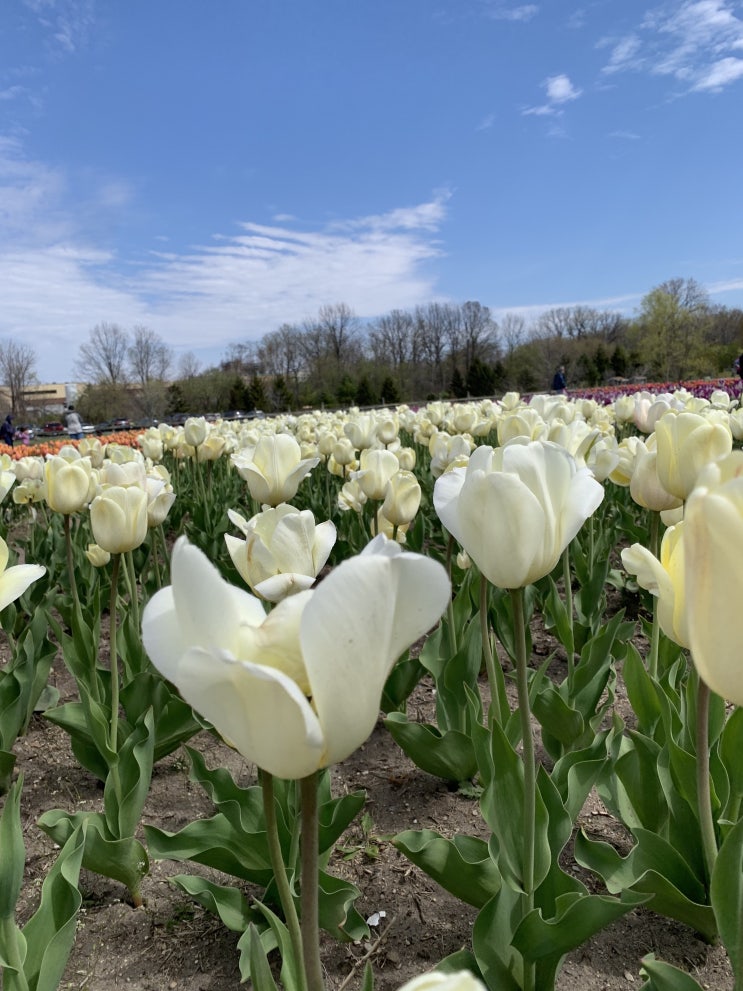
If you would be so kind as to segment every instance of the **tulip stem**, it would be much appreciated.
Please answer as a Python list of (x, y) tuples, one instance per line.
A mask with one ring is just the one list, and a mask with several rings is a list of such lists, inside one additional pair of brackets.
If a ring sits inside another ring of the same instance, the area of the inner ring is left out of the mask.
[[(109, 623), (111, 707), (109, 742), (109, 747), (114, 753), (118, 753), (119, 682), (117, 646), (117, 600), (120, 560), (121, 554), (113, 554), (112, 559), (112, 568), (110, 594)], [(116, 785), (117, 798), (120, 798), (120, 787), (118, 779), (118, 767), (114, 766), (111, 770), (115, 774), (114, 781)]]
[(135, 628), (138, 632), (140, 628), (139, 615), (139, 607), (138, 584), (134, 564), (133, 553), (131, 550), (126, 552), (126, 568), (130, 597), (130, 607), (132, 611), (134, 619)]
[(494, 657), (490, 632), (488, 609), (489, 595), (489, 583), (484, 574), (480, 573), (480, 612), (482, 651), (491, 694), (491, 701), (488, 713), (488, 725), (494, 720), (503, 725), (504, 714), (507, 710), (505, 699), (505, 687), (502, 670)]
[[(522, 920), (534, 909), (535, 820), (536, 808), (536, 770), (529, 696), (524, 600), (524, 588), (509, 590), (511, 600), (514, 629), (518, 698), (522, 740), (522, 753), (524, 769), (523, 833), (523, 868), (522, 884), (524, 893), (522, 899)], [(522, 991), (535, 991), (535, 964), (524, 959)]]
[(316, 772), (300, 780), (301, 794), (301, 820), (302, 824), (301, 843), (301, 929), (306, 978), (308, 991), (324, 991), (323, 975), (319, 949), (319, 920), (318, 897), (319, 863), (318, 851), (319, 843), (318, 808), (318, 776)]
[(150, 544), (155, 574), (156, 586), (158, 590), (162, 588), (162, 583), (156, 534), (152, 532), (151, 540)]
[(568, 544), (565, 548), (562, 554), (563, 576), (564, 592), (566, 612), (568, 621), (568, 643), (565, 645), (567, 657), (568, 678), (572, 679), (574, 669), (575, 659), (574, 655), (575, 651), (574, 626), (573, 603), (571, 571), (570, 562), (570, 551)]
[(697, 691), (696, 736), (696, 777), (698, 810), (701, 836), (708, 881), (710, 881), (717, 856), (717, 847), (711, 803), (710, 770), (709, 765), (709, 721), (710, 689), (703, 680), (699, 677)]
[[(659, 646), (660, 634), (659, 611), (659, 596), (652, 596), (653, 609), (652, 616), (652, 626), (650, 652), (648, 660), (648, 672), (652, 679), (657, 679), (658, 673)], [(649, 546), (649, 551), (655, 558), (659, 558), (659, 545), (660, 513), (656, 511), (650, 511)]]
[(279, 839), (276, 812), (273, 776), (262, 769), (260, 775), (267, 840), (272, 868), (292, 946), (298, 980), (298, 991), (306, 991), (306, 982), (301, 930), (294, 900), (288, 879)]
[[(449, 652), (449, 656), (452, 657), (457, 653), (457, 633), (455, 625), (454, 609), (453, 604), (453, 596), (450, 597), (447, 609)], [(449, 533), (446, 552), (446, 569), (448, 577), (451, 583), (453, 553), (455, 545), (455, 538)]]
[(71, 531), (71, 514), (65, 514), (63, 515), (67, 565), (71, 594), (72, 592), (73, 604), (76, 615), (80, 613), (81, 610), (74, 567)]

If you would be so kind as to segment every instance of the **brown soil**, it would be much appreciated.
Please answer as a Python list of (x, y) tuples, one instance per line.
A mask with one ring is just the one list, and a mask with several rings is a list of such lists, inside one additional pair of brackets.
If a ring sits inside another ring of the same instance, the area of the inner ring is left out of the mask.
[[(476, 911), (450, 897), (394, 849), (385, 838), (405, 828), (432, 827), (448, 835), (483, 830), (477, 801), (448, 790), (445, 783), (418, 770), (393, 742), (380, 723), (366, 745), (333, 771), (334, 793), (365, 788), (375, 851), (365, 852), (366, 840), (357, 821), (341, 842), (347, 853), (338, 852), (330, 869), (353, 880), (362, 893), (356, 907), (365, 916), (385, 912), (368, 943), (342, 944), (323, 938), (322, 954), (329, 988), (360, 987), (364, 959), (372, 960), (378, 991), (397, 988), (408, 979), (433, 967), (444, 956), (468, 945)], [(171, 875), (188, 871), (188, 865), (155, 862), (143, 885), (145, 908), (131, 908), (120, 885), (83, 870), (80, 880), (84, 898), (75, 945), (61, 987), (105, 991), (123, 987), (145, 991), (219, 991), (239, 987), (237, 936), (168, 882)], [(650, 951), (692, 973), (703, 987), (723, 991), (734, 986), (723, 949), (705, 945), (690, 929), (640, 909), (612, 925), (567, 958), (557, 984), (562, 991), (617, 991), (640, 986), (639, 960)], [(26, 737), (16, 742), (17, 767), (25, 776), (22, 813), (27, 854), (26, 881), (19, 912), (22, 921), (32, 912), (44, 877), (56, 854), (49, 839), (35, 824), (41, 813), (50, 808), (101, 809), (102, 791), (72, 756), (65, 733), (36, 715)], [(214, 814), (205, 793), (188, 779), (186, 761), (176, 753), (156, 766), (143, 821), (174, 832), (193, 819)], [(241, 786), (253, 782), (255, 769), (206, 732), (191, 742), (204, 753), (209, 766), (227, 766)], [(596, 798), (583, 811), (579, 822), (592, 836), (620, 844), (627, 842), (621, 828)], [(418, 686), (408, 705), (410, 718), (431, 718), (433, 690), (425, 680)], [(74, 685), (60, 661), (51, 675), (64, 700), (74, 697)], [(536, 653), (545, 653), (548, 645), (536, 643)]]

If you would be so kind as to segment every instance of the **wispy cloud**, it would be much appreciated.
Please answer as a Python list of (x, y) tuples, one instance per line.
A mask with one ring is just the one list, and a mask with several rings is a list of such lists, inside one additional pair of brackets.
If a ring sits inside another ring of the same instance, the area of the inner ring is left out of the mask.
[(646, 71), (654, 75), (667, 76), (682, 84), (686, 92), (720, 90), (743, 77), (743, 21), (736, 11), (739, 5), (726, 0), (685, 0), (680, 4), (676, 2), (666, 3), (647, 12), (635, 31), (622, 36), (601, 38), (597, 47), (609, 47), (609, 57), (602, 70), (605, 75), (629, 70)]
[(525, 22), (530, 20), (535, 17), (539, 10), (538, 4), (527, 4), (515, 5), (497, 1), (495, 2), (486, 2), (486, 15), (493, 19), (520, 22)]
[(95, 12), (96, 0), (23, 0), (23, 4), (34, 14), (47, 33), (49, 46), (65, 54), (72, 54), (86, 44), (95, 21)]
[(564, 105), (576, 99), (582, 94), (582, 90), (574, 86), (569, 77), (563, 73), (547, 78), (543, 84), (545, 89), (547, 102), (537, 106), (527, 108), (521, 112), (526, 115), (554, 115), (560, 113)]
[(626, 70), (630, 68), (639, 68), (644, 61), (641, 53), (642, 45), (640, 38), (633, 33), (618, 40), (612, 41), (608, 39), (602, 39), (599, 43), (599, 47), (606, 45), (611, 45), (611, 52), (608, 61), (602, 70), (606, 75)]
[(703, 90), (711, 90), (718, 91), (743, 76), (743, 58), (726, 57), (711, 65), (706, 72), (698, 77), (693, 88), (698, 91)]
[(482, 131), (490, 129), (493, 125), (495, 121), (495, 114), (492, 113), (485, 116), (478, 124), (475, 129), (477, 131)]
[[(236, 224), (234, 231), (216, 234), (193, 247), (152, 251), (146, 264), (107, 250), (80, 229), (77, 211), (65, 210), (67, 186), (64, 175), (23, 157), (20, 144), (0, 140), (0, 283), (3, 287), (0, 333), (31, 342), (39, 355), (39, 373), (44, 377), (70, 376), (78, 346), (95, 324), (106, 319), (130, 327), (139, 322), (150, 326), (177, 350), (191, 350), (213, 362), (231, 341), (257, 339), (285, 321), (300, 321), (315, 314), (322, 304), (344, 301), (361, 316), (370, 317), (394, 308), (408, 308), (432, 298), (437, 292), (427, 264), (443, 252), (438, 233), (445, 218), (450, 191), (441, 191), (425, 202), (306, 229), (289, 219), (267, 225), (249, 221)], [(110, 209), (125, 213), (133, 193), (126, 183), (111, 182), (98, 193)]]
[(608, 137), (620, 140), (635, 141), (640, 140), (640, 136), (637, 132), (622, 130), (616, 130), (609, 133)]

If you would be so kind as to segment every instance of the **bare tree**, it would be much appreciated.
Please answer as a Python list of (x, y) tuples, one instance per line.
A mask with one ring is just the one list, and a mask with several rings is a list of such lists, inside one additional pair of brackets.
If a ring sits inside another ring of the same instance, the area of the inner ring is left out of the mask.
[(292, 384), (293, 397), (295, 406), (299, 404), (299, 381), (305, 367), (304, 345), (302, 331), (296, 325), (284, 323), (275, 331), (264, 336), (258, 347), (257, 354), (264, 371), (275, 377), (283, 377), (286, 382)]
[(500, 322), (498, 329), (499, 336), (505, 347), (506, 357), (511, 358), (515, 350), (525, 342), (526, 322), (524, 317), (520, 314), (512, 312), (507, 312)]
[(413, 315), (406, 311), (394, 310), (388, 314), (379, 318), (369, 332), (369, 345), (376, 363), (381, 366), (391, 366), (399, 388), (403, 393), (406, 387), (404, 372), (413, 359), (416, 330)]
[(163, 341), (157, 333), (144, 326), (138, 325), (133, 328), (133, 338), (128, 350), (129, 367), (133, 379), (143, 388), (152, 381), (161, 381), (167, 378), (172, 361), (172, 351)]
[(428, 366), (429, 375), (428, 388), (437, 392), (445, 390), (445, 377), (444, 362), (447, 341), (451, 324), (455, 317), (450, 304), (432, 303), (424, 307), (417, 308), (415, 313), (416, 333), (421, 360)]
[(9, 391), (11, 408), (17, 416), (25, 417), (26, 411), (26, 403), (25, 392), (28, 386), (36, 381), (35, 368), (37, 357), (33, 348), (29, 345), (12, 340), (0, 343), (0, 374)]
[(476, 301), (468, 301), (460, 306), (461, 320), (461, 338), (463, 363), (465, 371), (469, 370), (476, 360), (489, 361), (496, 357), (497, 347), (495, 340), (497, 325), (491, 315), (490, 309)]
[(347, 367), (359, 356), (358, 321), (352, 309), (346, 303), (339, 303), (322, 306), (319, 311), (317, 323), (322, 332), (325, 344), (329, 353), (334, 359), (338, 369)]
[(95, 326), (90, 333), (90, 341), (80, 346), (77, 363), (80, 374), (90, 383), (117, 386), (125, 383), (129, 345), (129, 337), (126, 331), (116, 324), (104, 322)]
[(200, 374), (201, 368), (200, 363), (193, 352), (189, 351), (182, 354), (178, 362), (178, 379), (191, 380)]
[(675, 277), (666, 281), (655, 287), (656, 290), (670, 297), (680, 309), (694, 313), (698, 313), (709, 309), (710, 304), (708, 292), (699, 282), (692, 278)]
[(260, 345), (255, 342), (243, 342), (239, 343), (232, 343), (228, 346), (226, 354), (220, 363), (222, 371), (229, 372), (245, 378), (258, 374), (261, 370), (261, 362), (259, 356)]

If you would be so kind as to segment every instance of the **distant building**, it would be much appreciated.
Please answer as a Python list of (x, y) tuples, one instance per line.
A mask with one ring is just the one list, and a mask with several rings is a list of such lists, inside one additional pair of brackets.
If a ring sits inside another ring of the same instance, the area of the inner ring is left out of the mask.
[[(23, 393), (24, 416), (31, 419), (42, 418), (51, 414), (61, 414), (71, 404), (75, 404), (87, 387), (82, 383), (38, 383), (27, 386)], [(10, 409), (10, 391), (6, 386), (0, 385), (0, 409)], [(22, 410), (15, 410), (16, 414), (21, 414)]]

